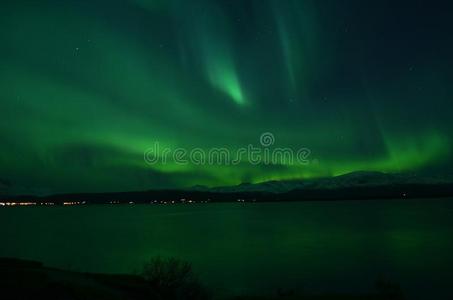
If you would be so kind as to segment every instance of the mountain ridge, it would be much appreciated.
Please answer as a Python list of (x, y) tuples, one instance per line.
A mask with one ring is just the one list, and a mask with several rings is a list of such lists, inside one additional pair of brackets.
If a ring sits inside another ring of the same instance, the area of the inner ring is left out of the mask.
[(448, 177), (435, 177), (419, 176), (415, 174), (398, 174), (374, 172), (360, 172), (350, 173), (329, 178), (299, 180), (269, 181), (255, 184), (245, 183), (236, 186), (216, 187), (212, 188), (200, 186), (184, 189), (156, 189), (144, 191), (97, 193), (58, 194), (46, 196), (23, 195), (19, 196), (0, 196), (0, 204), (9, 201), (39, 203), (49, 203), (61, 204), (70, 203), (83, 204), (87, 203), (98, 204), (139, 203), (157, 203), (230, 202), (234, 201), (247, 202), (296, 201), (323, 200), (338, 200), (408, 198), (420, 198), (453, 197), (453, 181)]
[(406, 174), (388, 173), (373, 171), (357, 171), (332, 177), (325, 177), (310, 179), (274, 180), (266, 181), (258, 183), (243, 183), (233, 186), (209, 187), (198, 185), (185, 189), (189, 191), (214, 192), (220, 192), (224, 193), (233, 192), (264, 192), (283, 193), (306, 188), (330, 189), (360, 186), (378, 186), (394, 184), (444, 184), (453, 183), (453, 178), (439, 178), (436, 176), (422, 176), (414, 174)]

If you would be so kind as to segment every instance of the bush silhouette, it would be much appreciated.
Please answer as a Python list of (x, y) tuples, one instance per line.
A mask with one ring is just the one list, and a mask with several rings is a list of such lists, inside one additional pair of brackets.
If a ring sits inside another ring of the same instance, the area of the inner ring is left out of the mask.
[(157, 257), (144, 265), (141, 275), (159, 295), (160, 299), (164, 300), (168, 299), (177, 300), (203, 300), (210, 299), (209, 293), (207, 291), (198, 280), (193, 271), (191, 264), (185, 261), (174, 258), (167, 258)]

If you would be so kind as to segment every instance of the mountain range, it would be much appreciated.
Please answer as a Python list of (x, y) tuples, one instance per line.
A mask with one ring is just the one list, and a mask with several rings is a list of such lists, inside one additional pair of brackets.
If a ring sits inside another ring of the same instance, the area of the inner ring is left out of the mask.
[(60, 194), (41, 197), (37, 196), (0, 196), (1, 200), (22, 201), (30, 201), (39, 203), (48, 202), (59, 204), (64, 202), (103, 203), (165, 203), (194, 202), (226, 202), (231, 201), (250, 202), (321, 200), (376, 199), (453, 197), (453, 178), (442, 176), (421, 176), (414, 174), (395, 174), (376, 172), (368, 172), (360, 171), (334, 177), (300, 180), (269, 181), (255, 184), (245, 183), (235, 186), (215, 187), (195, 186), (183, 189), (157, 189), (145, 191), (113, 193), (94, 193)]

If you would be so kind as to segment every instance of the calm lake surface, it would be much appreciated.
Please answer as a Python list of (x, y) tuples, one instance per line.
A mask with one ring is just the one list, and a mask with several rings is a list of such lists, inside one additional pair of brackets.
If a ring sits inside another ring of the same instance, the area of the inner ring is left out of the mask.
[(38, 260), (50, 266), (82, 271), (105, 272), (133, 272), (139, 270), (145, 261), (156, 255), (180, 257), (191, 262), (203, 281), (220, 293), (267, 293), (281, 287), (315, 292), (320, 291), (354, 292), (371, 291), (375, 281), (380, 274), (400, 284), (409, 299), (452, 299), (453, 237), (453, 199), (404, 200), (278, 203), (242, 203), (175, 205), (99, 205), (71, 207), (17, 207), (0, 209), (0, 222), (1, 234), (0, 255)]

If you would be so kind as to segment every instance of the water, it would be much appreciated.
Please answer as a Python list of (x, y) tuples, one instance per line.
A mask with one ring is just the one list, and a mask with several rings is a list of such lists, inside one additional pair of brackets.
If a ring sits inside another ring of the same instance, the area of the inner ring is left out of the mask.
[(234, 203), (161, 206), (147, 205), (56, 207), (21, 207), (0, 209), (0, 223), (1, 233), (0, 256), (18, 257), (43, 261), (46, 265), (74, 270), (100, 272), (132, 272), (140, 270), (144, 262), (155, 255), (180, 257), (191, 262), (203, 281), (220, 293), (262, 293), (273, 292), (279, 287), (310, 291), (364, 292), (372, 290), (376, 279), (380, 274), (400, 284), (409, 299), (425, 299), (434, 294), (437, 299), (449, 299), (453, 294), (450, 287), (453, 262), (453, 199), (429, 200), (316, 202), (249, 204)]

